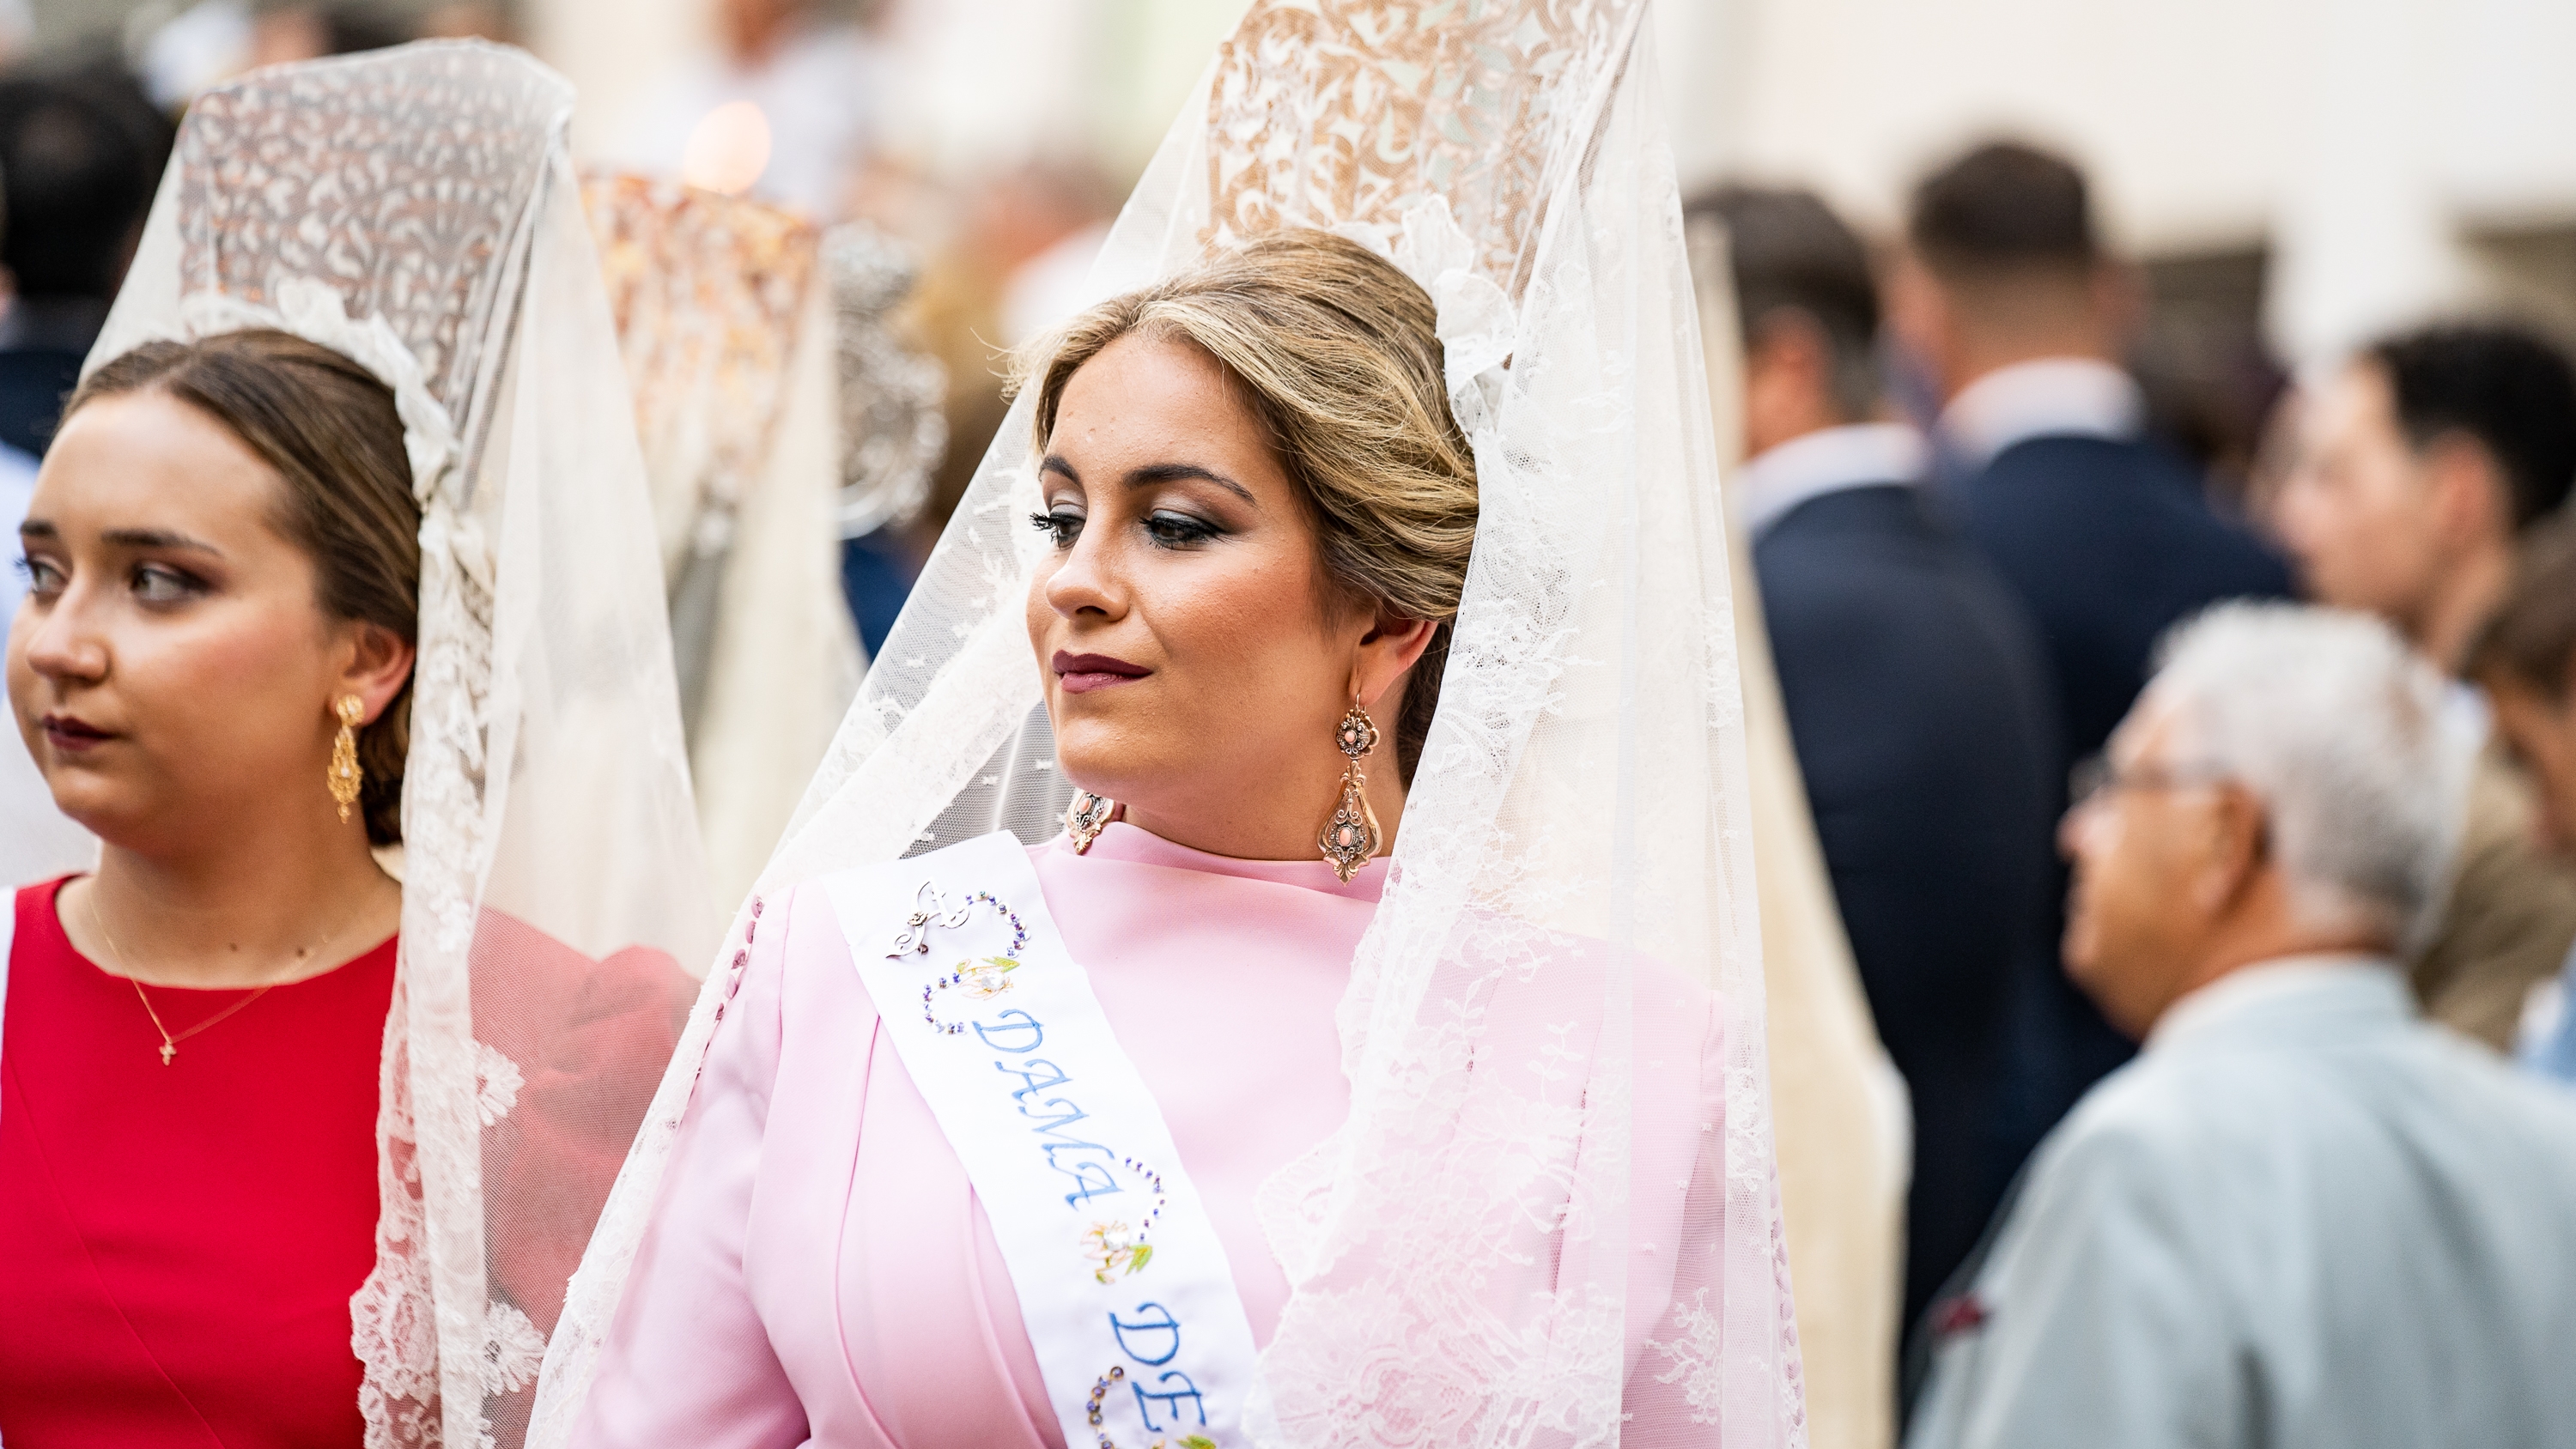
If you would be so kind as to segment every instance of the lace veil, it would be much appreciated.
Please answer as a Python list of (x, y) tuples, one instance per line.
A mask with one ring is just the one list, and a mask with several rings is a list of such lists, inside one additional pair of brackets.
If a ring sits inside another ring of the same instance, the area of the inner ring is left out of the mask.
[(949, 436), (944, 411), (947, 371), (937, 359), (915, 350), (895, 314), (917, 281), (917, 266), (910, 250), (866, 221), (853, 221), (835, 226), (823, 239), (823, 261), (833, 296), (841, 405), (842, 489), (837, 514), (838, 533), (845, 541), (910, 523), (924, 507)]
[[(1593, 1445), (1649, 1442), (1622, 1419), (1622, 1385), (1651, 1381), (1688, 1404), (1686, 1442), (1759, 1449), (1805, 1443), (1799, 1367), (1773, 1177), (1762, 989), (1728, 560), (1703, 354), (1641, 0), (1257, 0), (1219, 54), (1124, 210), (1091, 277), (1103, 296), (1170, 274), (1233, 242), (1288, 223), (1335, 227), (1385, 248), (1437, 301), (1453, 407), (1476, 452), (1481, 496), (1478, 538), (1435, 721), (1409, 796), (1382, 905), (1358, 950), (1339, 1020), (1353, 1105), (1346, 1125), (1264, 1189), (1264, 1228), (1293, 1286), (1246, 1422), (1264, 1445)], [(1023, 624), (1025, 584), (1042, 543), (1023, 519), (1039, 506), (1024, 397), (983, 462), (758, 889), (897, 858), (1005, 826), (1040, 840), (1065, 804)], [(1631, 986), (1640, 958), (1706, 981), (1723, 1002), (1725, 1131), (1706, 1137), (1697, 1182), (1720, 1254), (1683, 1264), (1683, 1245), (1628, 1241)], [(706, 993), (580, 1272), (549, 1354), (532, 1443), (558, 1444), (587, 1386), (713, 1023)], [(1483, 1010), (1496, 991), (1553, 974), (1571, 1005), (1566, 1035), (1515, 1033)], [(1549, 1255), (1551, 1292), (1501, 1288)], [(718, 959), (738, 966), (748, 905)]]
[(841, 591), (835, 518), (842, 484), (836, 339), (819, 229), (776, 207), (629, 175), (595, 175), (583, 187), (634, 398), (669, 588), (682, 709), (718, 911), (740, 899), (768, 857), (857, 689), (863, 658)]
[[(1756, 876), (1760, 895), (1768, 1041), (1798, 1069), (1777, 1082), (1772, 1096), (1785, 1229), (1793, 1271), (1811, 1443), (1826, 1449), (1880, 1449), (1894, 1443), (1903, 1220), (1912, 1116), (1905, 1086), (1879, 1041), (1838, 910), (1792, 743), (1747, 540), (1738, 527), (1742, 497), (1730, 488), (1730, 534)], [(1723, 228), (1708, 218), (1694, 218), (1688, 229), (1722, 467), (1741, 461), (1743, 351)]]
[(421, 601), (403, 814), (401, 954), (382, 1061), (376, 1266), (352, 1305), (369, 1447), (517, 1445), (565, 1285), (654, 1087), (718, 933), (704, 882), (642, 462), (609, 310), (566, 147), (570, 87), (519, 52), (473, 43), (436, 43), (256, 72), (204, 95), (189, 110), (137, 256), (89, 365), (157, 337), (190, 338), (249, 327), (283, 328), (352, 356), (394, 389), (423, 511)]

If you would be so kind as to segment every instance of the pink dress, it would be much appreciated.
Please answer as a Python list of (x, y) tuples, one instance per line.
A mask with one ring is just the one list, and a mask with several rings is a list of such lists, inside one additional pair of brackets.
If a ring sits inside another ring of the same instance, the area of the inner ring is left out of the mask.
[[(741, 981), (714, 1039), (573, 1442), (587, 1449), (689, 1444), (697, 1449), (1064, 1449), (1007, 1270), (963, 1168), (880, 1026), (826, 892), (803, 888), (766, 904)], [(1225, 1248), (1257, 1344), (1268, 1344), (1289, 1289), (1258, 1225), (1254, 1196), (1266, 1178), (1334, 1130), (1349, 1110), (1334, 1014), (1385, 877), (1382, 859), (1343, 885), (1324, 862), (1253, 862), (1207, 855), (1116, 823), (1082, 856), (1060, 838), (1031, 852), (1047, 908), (1156, 1101)], [(1630, 1419), (1714, 1443), (1714, 1428), (1694, 1426), (1689, 1379), (1643, 1349), (1716, 1287), (1712, 1268), (1677, 1286), (1676, 1263), (1717, 1261), (1721, 1063), (1716, 999), (1668, 972), (1638, 972), (1636, 981), (1637, 1109), (1632, 1224)]]

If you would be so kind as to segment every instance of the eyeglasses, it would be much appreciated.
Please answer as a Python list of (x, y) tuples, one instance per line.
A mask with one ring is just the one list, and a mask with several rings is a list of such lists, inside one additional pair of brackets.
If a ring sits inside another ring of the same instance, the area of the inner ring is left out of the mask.
[(2100, 798), (2121, 791), (2186, 789), (2218, 784), (2233, 778), (2226, 772), (2213, 767), (2167, 768), (2148, 766), (2118, 767), (2105, 754), (2096, 754), (2078, 763), (2069, 774), (2069, 809), (2080, 809), (2098, 802)]

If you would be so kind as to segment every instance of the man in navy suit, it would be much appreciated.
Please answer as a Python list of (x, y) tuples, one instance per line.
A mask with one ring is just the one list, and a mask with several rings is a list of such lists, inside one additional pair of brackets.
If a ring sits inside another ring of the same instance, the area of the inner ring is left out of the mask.
[[(1969, 538), (2023, 600), (2039, 628), (2055, 683), (2063, 742), (2072, 760), (2097, 755), (2146, 682), (2154, 643), (2175, 623), (2227, 598), (2288, 596), (2291, 581), (2281, 560), (2210, 506), (2202, 478), (2181, 458), (2140, 435), (2145, 411), (2137, 385), (2118, 364), (2137, 311), (2132, 279), (2099, 245), (2084, 177), (2066, 160), (2024, 145), (2001, 143), (1981, 146), (1925, 179), (1914, 192), (1903, 249), (1890, 276), (1889, 325), (1900, 352), (1938, 400), (1937, 466)], [(2088, 1087), (2134, 1051), (2056, 970), (2028, 982), (2017, 1057), (2030, 1068), (2016, 1090), (2017, 1134), (2033, 1141)]]
[(1836, 897), (1880, 1037), (1911, 1091), (1916, 1127), (1907, 1214), (1906, 1321), (1911, 1321), (1980, 1235), (2005, 1185), (2005, 1167), (1991, 1137), (2015, 976), (2056, 961), (2051, 836), (2061, 775), (2050, 694), (2035, 632), (2016, 599), (1929, 505), (1920, 485), (1926, 453), (1918, 432), (1880, 417), (1875, 283), (1860, 241), (1808, 193), (1727, 188), (1693, 208), (1724, 225), (1744, 334), (1747, 463), (1729, 482), (1751, 545), (1788, 723)]

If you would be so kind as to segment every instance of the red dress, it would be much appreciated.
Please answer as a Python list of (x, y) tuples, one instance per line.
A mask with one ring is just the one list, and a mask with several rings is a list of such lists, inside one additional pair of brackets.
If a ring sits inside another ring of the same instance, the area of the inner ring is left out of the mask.
[[(107, 974), (74, 951), (56, 916), (58, 882), (18, 891), (0, 1050), (0, 1437), (10, 1449), (359, 1446), (364, 1438), (348, 1301), (371, 1268), (378, 1206), (376, 1135), (379, 1063), (396, 962), (391, 939), (329, 973), (279, 988), (180, 1047), (171, 1066), (131, 982)], [(150, 987), (153, 1004), (174, 1033), (212, 1016), (248, 993)]]

